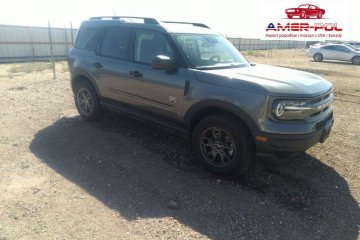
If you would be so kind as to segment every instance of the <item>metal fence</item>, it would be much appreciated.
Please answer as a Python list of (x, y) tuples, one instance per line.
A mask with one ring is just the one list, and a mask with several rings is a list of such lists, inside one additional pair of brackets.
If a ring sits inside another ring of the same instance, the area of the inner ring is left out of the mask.
[[(22, 26), (0, 25), (0, 62), (41, 61), (48, 61), (51, 57), (51, 45), (52, 43), (54, 58), (57, 59), (65, 59), (68, 51), (74, 44), (74, 40), (76, 35), (77, 29), (61, 28), (33, 27)], [(286, 49), (295, 48), (301, 48), (305, 47), (305, 41), (273, 40), (266, 40), (243, 38), (227, 38), (232, 42), (235, 47), (241, 51), (246, 50)]]
[(73, 45), (77, 30), (70, 28), (58, 28), (36, 27), (20, 26), (0, 25), (0, 62), (38, 61), (50, 60), (51, 56), (51, 45), (52, 43), (54, 58), (57, 59), (65, 59), (68, 51)]
[(228, 38), (228, 39), (237, 49), (241, 51), (248, 50), (258, 50), (279, 49), (286, 49), (301, 48), (305, 48), (305, 41), (287, 40), (262, 40), (258, 39), (242, 38)]

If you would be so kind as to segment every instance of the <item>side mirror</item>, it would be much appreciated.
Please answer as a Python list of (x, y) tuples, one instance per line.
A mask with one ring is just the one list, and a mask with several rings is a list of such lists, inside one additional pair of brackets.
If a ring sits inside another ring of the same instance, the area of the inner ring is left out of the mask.
[(152, 68), (159, 70), (172, 70), (176, 69), (174, 63), (170, 57), (162, 55), (157, 55), (152, 61), (152, 65), (151, 63)]

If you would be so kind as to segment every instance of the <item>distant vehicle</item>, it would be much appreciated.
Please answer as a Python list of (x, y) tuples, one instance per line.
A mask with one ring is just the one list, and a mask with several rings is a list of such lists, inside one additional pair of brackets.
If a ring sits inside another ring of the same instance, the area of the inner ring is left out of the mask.
[(360, 49), (360, 48), (350, 44), (345, 44), (346, 46), (356, 51), (359, 51)]
[(302, 5), (301, 5), (296, 8), (289, 8), (285, 10), (285, 14), (286, 13), (288, 18), (290, 19), (296, 16), (300, 17), (302, 19), (313, 17), (318, 17), (316, 18), (321, 19), (325, 13), (325, 10), (318, 7), (314, 5), (308, 4), (304, 4)]
[(325, 59), (332, 60), (349, 61), (353, 63), (354, 64), (360, 65), (360, 52), (357, 48), (344, 44), (326, 44), (328, 45), (324, 45), (312, 46), (308, 51), (308, 55), (312, 57), (313, 57), (314, 61), (319, 62)]
[(306, 45), (306, 48), (311, 48), (309, 47), (320, 43), (320, 41), (307, 41), (305, 45)]
[(345, 44), (350, 45), (356, 48), (360, 48), (360, 42), (354, 42), (348, 41), (350, 42), (344, 42)]

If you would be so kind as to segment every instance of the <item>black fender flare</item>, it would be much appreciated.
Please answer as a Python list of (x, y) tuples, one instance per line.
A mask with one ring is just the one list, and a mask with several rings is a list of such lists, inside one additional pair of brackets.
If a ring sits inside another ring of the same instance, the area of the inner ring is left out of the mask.
[(90, 81), (90, 82), (93, 86), (95, 89), (98, 96), (100, 97), (100, 92), (96, 83), (93, 76), (90, 74), (85, 70), (81, 68), (76, 68), (78, 69), (74, 69), (73, 73), (70, 75), (72, 75), (71, 79), (71, 83), (72, 89), (74, 89), (74, 85), (77, 80), (78, 79), (85, 78)]
[(192, 106), (188, 109), (184, 115), (184, 122), (188, 129), (191, 129), (193, 120), (196, 115), (203, 110), (212, 108), (219, 109), (223, 111), (228, 112), (234, 115), (244, 122), (247, 126), (251, 132), (256, 131), (259, 129), (255, 121), (244, 111), (237, 106), (231, 103), (220, 100), (217, 100), (214, 99), (210, 100), (205, 100), (197, 103)]

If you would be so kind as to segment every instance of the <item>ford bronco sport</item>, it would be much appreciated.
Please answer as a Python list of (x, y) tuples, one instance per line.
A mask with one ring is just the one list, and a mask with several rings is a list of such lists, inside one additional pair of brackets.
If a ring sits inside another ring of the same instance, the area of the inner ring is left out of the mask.
[(161, 22), (151, 18), (117, 17), (94, 17), (83, 22), (79, 30), (74, 48), (69, 51), (68, 62), (71, 75), (71, 84), (77, 109), (83, 119), (91, 121), (98, 119), (102, 113), (102, 109), (110, 109), (118, 111), (162, 125), (184, 135), (191, 137), (195, 159), (199, 160), (206, 169), (223, 176), (236, 176), (245, 172), (252, 165), (256, 153), (287, 154), (304, 151), (319, 142), (324, 142), (329, 135), (333, 122), (332, 99), (333, 101), (332, 84), (316, 75), (300, 71), (272, 66), (250, 64), (232, 44), (219, 34), (202, 23), (170, 22)]

